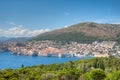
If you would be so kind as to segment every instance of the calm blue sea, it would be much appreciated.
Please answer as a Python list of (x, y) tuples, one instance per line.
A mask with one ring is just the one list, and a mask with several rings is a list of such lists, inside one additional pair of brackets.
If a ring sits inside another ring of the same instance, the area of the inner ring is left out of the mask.
[(46, 57), (32, 56), (17, 55), (15, 55), (10, 52), (2, 52), (4, 53), (0, 53), (0, 69), (10, 68), (14, 68), (13, 69), (21, 67), (22, 63), (24, 66), (30, 66), (42, 64), (47, 64), (58, 63), (62, 63), (70, 61), (79, 60), (91, 58), (93, 57), (88, 56), (90, 57), (79, 58), (75, 57), (71, 58), (64, 58), (50, 57)]

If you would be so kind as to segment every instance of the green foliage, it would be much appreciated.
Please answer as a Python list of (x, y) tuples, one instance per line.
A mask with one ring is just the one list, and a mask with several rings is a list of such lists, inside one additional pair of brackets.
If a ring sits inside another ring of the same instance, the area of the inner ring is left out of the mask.
[(103, 60), (99, 59), (95, 59), (94, 63), (93, 64), (94, 69), (95, 68), (99, 68), (105, 70), (105, 66), (104, 65)]
[(43, 80), (54, 80), (52, 79), (57, 80), (57, 78), (55, 74), (53, 73), (45, 73), (47, 74), (42, 74), (40, 79)]
[(92, 80), (90, 73), (91, 72), (88, 72), (83, 75), (85, 76), (80, 79), (81, 80)]
[(103, 70), (99, 69), (94, 69), (96, 70), (92, 70), (90, 73), (90, 76), (92, 80), (104, 80), (104, 79), (106, 76), (105, 72)]
[(11, 69), (5, 69), (3, 73), (2, 71), (2, 76), (1, 74), (0, 78), (7, 80), (18, 80), (18, 74), (16, 73)]
[(108, 74), (106, 79), (104, 80), (120, 80), (120, 70), (116, 71), (112, 71), (114, 72)]
[(69, 32), (67, 33), (63, 33), (56, 35), (58, 34), (54, 35), (49, 34), (47, 35), (43, 35), (35, 38), (32, 40), (38, 40), (36, 41), (41, 40), (52, 40), (58, 42), (60, 41), (65, 42), (71, 42), (71, 41), (83, 43), (91, 43), (97, 40), (97, 41), (101, 41), (102, 40), (96, 37), (89, 36), (85, 36), (83, 33), (79, 32)]
[(29, 67), (25, 67), (25, 66), (18, 69), (8, 69), (0, 70), (0, 80), (120, 80), (120, 59), (118, 58), (112, 57), (108, 57), (110, 58), (96, 58), (85, 60), (72, 61), (65, 63), (57, 64), (45, 65), (41, 65)]
[(89, 72), (85, 73), (84, 78), (84, 80), (104, 80), (106, 78), (106, 74), (103, 70), (99, 69), (95, 69)]
[(78, 80), (79, 76), (81, 75), (81, 71), (77, 69), (65, 69), (67, 70), (63, 70), (58, 73), (58, 76), (59, 80)]

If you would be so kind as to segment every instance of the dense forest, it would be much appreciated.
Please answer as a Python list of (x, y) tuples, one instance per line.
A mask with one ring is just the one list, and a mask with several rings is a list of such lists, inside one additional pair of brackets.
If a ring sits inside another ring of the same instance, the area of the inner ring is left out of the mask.
[(96, 58), (84, 60), (72, 61), (65, 63), (57, 64), (43, 65), (39, 65), (30, 67), (26, 67), (23, 65), (21, 65), (21, 68), (15, 69), (8, 69), (0, 70), (0, 80), (120, 80), (120, 59), (118, 58), (117, 58), (110, 56), (112, 57), (106, 58)]

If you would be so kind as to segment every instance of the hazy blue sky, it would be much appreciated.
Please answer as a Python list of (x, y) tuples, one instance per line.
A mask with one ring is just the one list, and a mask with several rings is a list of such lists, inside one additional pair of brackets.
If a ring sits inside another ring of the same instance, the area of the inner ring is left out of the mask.
[[(29, 31), (29, 36), (31, 34), (30, 31), (33, 31), (34, 33), (35, 34), (40, 32), (41, 31), (45, 31), (52, 30), (58, 28), (81, 22), (85, 22), (87, 21), (91, 22), (92, 21), (102, 23), (120, 23), (120, 0), (0, 0), (0, 35), (6, 34), (9, 34), (10, 31), (16, 31), (13, 36), (17, 35), (17, 31), (24, 30)], [(23, 33), (24, 35), (25, 31), (23, 31), (22, 35)], [(18, 35), (20, 35), (19, 32)], [(12, 32), (11, 35), (13, 34)], [(9, 35), (5, 35), (7, 36)]]

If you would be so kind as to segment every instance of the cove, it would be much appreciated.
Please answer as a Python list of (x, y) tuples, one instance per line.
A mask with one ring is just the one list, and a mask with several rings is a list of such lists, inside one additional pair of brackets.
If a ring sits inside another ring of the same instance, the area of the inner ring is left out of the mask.
[(20, 68), (22, 64), (25, 66), (32, 66), (42, 64), (49, 64), (58, 63), (62, 63), (70, 61), (81, 60), (85, 59), (94, 58), (92, 56), (88, 56), (79, 58), (78, 57), (66, 58), (68, 57), (64, 58), (52, 57), (47, 57), (33, 56), (29, 56), (19, 55), (15, 55), (10, 52), (3, 52), (1, 53), (0, 54), (0, 69), (11, 68), (13, 69)]

